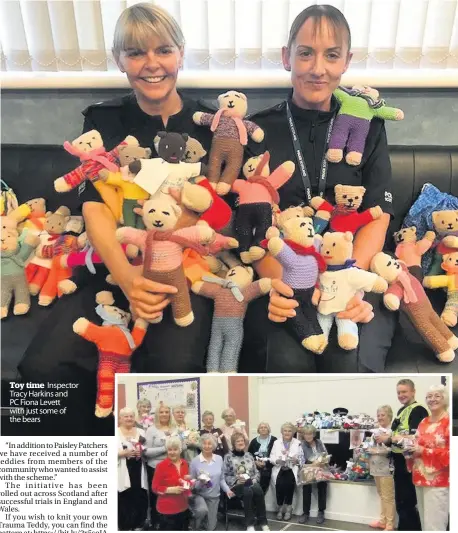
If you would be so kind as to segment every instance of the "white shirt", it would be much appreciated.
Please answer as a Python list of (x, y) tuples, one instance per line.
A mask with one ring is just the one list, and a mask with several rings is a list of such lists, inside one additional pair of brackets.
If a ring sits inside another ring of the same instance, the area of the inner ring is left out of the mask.
[(211, 464), (215, 462), (215, 456), (213, 453), (210, 460), (207, 460), (203, 455), (203, 453), (200, 453), (198, 457), (200, 462), (205, 462), (209, 464)]

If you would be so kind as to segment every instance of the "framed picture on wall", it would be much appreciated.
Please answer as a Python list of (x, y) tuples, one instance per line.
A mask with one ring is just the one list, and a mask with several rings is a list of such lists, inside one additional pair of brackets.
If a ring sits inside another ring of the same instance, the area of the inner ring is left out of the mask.
[(200, 429), (200, 378), (187, 378), (173, 380), (141, 382), (137, 383), (137, 399), (147, 399), (151, 402), (153, 413), (160, 401), (172, 408), (179, 405), (185, 406), (186, 410), (186, 423), (188, 428), (193, 429)]

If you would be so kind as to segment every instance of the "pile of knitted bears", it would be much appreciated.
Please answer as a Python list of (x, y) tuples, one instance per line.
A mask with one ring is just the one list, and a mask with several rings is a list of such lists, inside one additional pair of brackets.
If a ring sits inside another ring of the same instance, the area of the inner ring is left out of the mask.
[(353, 415), (349, 415), (346, 409), (336, 408), (333, 413), (314, 411), (316, 412), (305, 413), (300, 417), (296, 419), (296, 427), (301, 428), (307, 425), (311, 425), (318, 430), (323, 429), (346, 430), (356, 429), (369, 430), (376, 428), (376, 423), (375, 419), (366, 414)]

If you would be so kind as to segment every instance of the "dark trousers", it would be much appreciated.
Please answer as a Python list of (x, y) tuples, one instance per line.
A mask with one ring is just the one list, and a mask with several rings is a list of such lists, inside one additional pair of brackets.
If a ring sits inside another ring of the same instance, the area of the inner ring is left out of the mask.
[[(324, 512), (326, 508), (327, 490), (327, 482), (319, 482), (316, 484), (318, 493), (318, 509), (320, 512)], [(303, 513), (309, 516), (310, 512), (311, 504), (312, 488), (314, 484), (307, 484), (303, 486)]]
[(260, 479), (259, 483), (263, 491), (264, 495), (266, 494), (269, 488), (270, 484), (272, 471), (270, 468), (264, 467), (264, 468), (260, 470)]
[(145, 521), (147, 508), (147, 490), (140, 488), (129, 488), (121, 492), (118, 492), (118, 527), (119, 531), (129, 531), (143, 526)]
[(292, 504), (293, 497), (296, 484), (294, 474), (291, 468), (286, 469), (280, 469), (277, 476), (275, 488), (276, 488), (276, 494), (277, 504), (280, 506), (284, 504), (288, 505)]
[(255, 525), (255, 512), (257, 520), (259, 526), (267, 525), (266, 510), (264, 496), (261, 486), (257, 482), (250, 486), (248, 486), (242, 484), (238, 484), (231, 489), (237, 497), (243, 500), (246, 525), (247, 527)]
[(421, 525), (419, 515), (416, 507), (417, 501), (415, 487), (412, 480), (412, 475), (407, 469), (405, 459), (403, 455), (399, 453), (393, 453), (394, 471), (395, 499), (397, 513), (399, 518), (398, 527), (398, 531), (421, 531)]
[(156, 508), (157, 496), (152, 490), (152, 482), (154, 475), (155, 469), (147, 465), (146, 466), (147, 479), (148, 487), (148, 493), (150, 509), (150, 519), (153, 526), (157, 524), (159, 515)]
[(248, 251), (251, 246), (259, 246), (261, 241), (265, 238), (266, 231), (272, 224), (272, 209), (269, 203), (263, 202), (261, 203), (255, 203), (243, 204), (238, 207), (235, 221), (236, 231), (236, 235), (239, 242), (239, 252)]
[(162, 531), (187, 531), (189, 526), (189, 511), (187, 510), (180, 513), (167, 515), (165, 514), (159, 514), (159, 529)]

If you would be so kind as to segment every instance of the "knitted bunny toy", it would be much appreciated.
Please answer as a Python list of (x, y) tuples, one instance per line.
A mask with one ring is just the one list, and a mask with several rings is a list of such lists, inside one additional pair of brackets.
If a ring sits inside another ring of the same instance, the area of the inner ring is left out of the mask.
[(99, 326), (82, 317), (76, 320), (73, 325), (73, 331), (87, 340), (96, 344), (99, 352), (99, 358), (97, 376), (97, 396), (95, 410), (95, 416), (102, 418), (106, 417), (113, 411), (115, 378), (116, 373), (130, 373), (131, 355), (143, 341), (148, 325), (146, 321), (139, 318), (135, 322), (131, 332), (128, 328), (131, 318), (130, 314), (113, 305), (114, 301), (112, 293), (107, 291), (103, 291), (96, 294), (96, 312), (104, 322)]
[(423, 339), (430, 345), (440, 362), (451, 362), (455, 357), (455, 350), (458, 346), (458, 339), (441, 320), (434, 310), (421, 284), (408, 270), (406, 265), (385, 253), (381, 252), (374, 256), (371, 263), (371, 270), (384, 278), (389, 284), (389, 288), (385, 293), (383, 299), (385, 306), (392, 311), (396, 311), (400, 308), (407, 316)]
[(25, 262), (33, 252), (38, 245), (40, 241), (38, 237), (32, 234), (26, 236), (22, 244), (18, 243), (18, 235), (16, 231), (2, 230), (1, 236), (1, 319), (7, 318), (9, 307), (14, 296), (14, 304), (13, 313), (16, 315), (26, 314), (30, 308), (30, 295), (24, 269)]
[(339, 185), (334, 186), (336, 206), (333, 206), (324, 199), (318, 196), (311, 199), (310, 204), (316, 211), (314, 219), (314, 227), (316, 233), (322, 233), (329, 222), (330, 230), (341, 232), (349, 231), (354, 234), (363, 226), (376, 219), (382, 216), (383, 212), (380, 206), (376, 206), (368, 209), (360, 213), (358, 210), (362, 203), (363, 197), (366, 189), (361, 186)]
[[(203, 245), (211, 243), (215, 238), (215, 231), (205, 224), (197, 225), (176, 230), (174, 229), (181, 214), (181, 208), (172, 201), (167, 201), (167, 195), (146, 200), (142, 209), (136, 211), (142, 214), (146, 230), (142, 230), (128, 227), (118, 228), (116, 234), (119, 241), (126, 243), (133, 244), (141, 249), (144, 261), (143, 276), (151, 280), (175, 286), (179, 291), (171, 297), (172, 311), (176, 324), (183, 327), (191, 324), (194, 319), (186, 280), (182, 263), (182, 254), (183, 248), (192, 248), (202, 255), (206, 255), (207, 251)], [(153, 322), (158, 324), (162, 319), (162, 315)]]
[(458, 313), (458, 250), (456, 250), (451, 253), (443, 255), (443, 259), (442, 268), (445, 272), (445, 274), (432, 276), (428, 275), (423, 280), (424, 287), (432, 289), (443, 288), (447, 288), (447, 299), (441, 318), (447, 326), (452, 327), (456, 326)]
[(224, 195), (229, 192), (232, 184), (239, 175), (242, 165), (244, 147), (248, 141), (248, 134), (257, 144), (264, 139), (264, 131), (252, 122), (244, 119), (247, 112), (247, 99), (244, 94), (234, 91), (229, 91), (218, 96), (219, 111), (215, 114), (197, 112), (192, 116), (195, 124), (209, 126), (214, 134), (209, 156), (208, 178), (219, 195)]
[(363, 153), (372, 118), (376, 117), (387, 120), (400, 120), (404, 119), (404, 113), (399, 109), (386, 106), (384, 100), (380, 99), (378, 90), (365, 86), (361, 88), (354, 87), (352, 94), (340, 88), (335, 89), (334, 94), (340, 104), (340, 108), (334, 123), (327, 153), (327, 160), (333, 163), (341, 162), (346, 147), (346, 160), (348, 164), (357, 166), (361, 163)]
[(119, 146), (128, 145), (138, 146), (139, 144), (135, 137), (129, 136), (115, 148), (109, 152), (106, 152), (100, 133), (96, 130), (92, 130), (83, 134), (70, 143), (66, 141), (63, 146), (65, 150), (80, 159), (81, 165), (74, 170), (55, 180), (54, 187), (57, 192), (67, 192), (79, 186), (86, 180), (94, 181), (94, 184), (99, 191), (103, 198), (104, 185), (96, 184), (100, 170), (105, 168), (113, 172), (119, 171)]
[(29, 200), (18, 208), (24, 208), (24, 215), (27, 211), (27, 215), (24, 217), (24, 221), (18, 224), (18, 228), (21, 232), (25, 229), (30, 230), (34, 230), (35, 232), (39, 232), (43, 230), (45, 220), (46, 208), (46, 202), (44, 198), (36, 198)]
[[(326, 271), (320, 274), (319, 279), (321, 295), (318, 305), (318, 321), (327, 340), (332, 326), (335, 320), (337, 327), (339, 346), (346, 350), (353, 350), (359, 345), (358, 325), (349, 319), (342, 319), (335, 316), (340, 312), (344, 311), (349, 301), (361, 290), (368, 292), (383, 293), (388, 286), (384, 278), (354, 266), (355, 260), (351, 260), (353, 251), (353, 235), (349, 232), (344, 233), (337, 232), (324, 234), (321, 249), (321, 254), (327, 266)], [(321, 346), (318, 353), (322, 353), (326, 346)]]
[(413, 227), (404, 228), (394, 233), (394, 238), (396, 245), (395, 256), (405, 263), (408, 268), (410, 273), (416, 277), (421, 283), (423, 279), (423, 273), (421, 265), (421, 261), (422, 255), (430, 249), (435, 239), (435, 233), (432, 231), (428, 231), (422, 239), (417, 242), (416, 227), (412, 226)]
[(146, 159), (151, 157), (151, 149), (138, 146), (129, 146), (127, 145), (118, 147), (120, 169), (116, 172), (112, 172), (107, 169), (102, 169), (98, 174), (101, 180), (108, 185), (120, 191), (120, 202), (122, 214), (120, 221), (123, 225), (144, 229), (142, 218), (134, 212), (138, 200), (144, 200), (149, 197), (149, 193), (133, 182), (135, 177), (129, 170), (129, 164), (140, 159)]
[(256, 170), (248, 175), (246, 180), (239, 179), (235, 180), (231, 190), (239, 195), (239, 199), (235, 223), (237, 237), (239, 242), (240, 256), (245, 265), (260, 259), (265, 255), (265, 251), (259, 244), (265, 237), (266, 232), (272, 224), (272, 206), (279, 203), (279, 195), (277, 190), (289, 180), (294, 172), (295, 166), (293, 162), (287, 161), (282, 164), (271, 174), (266, 166), (270, 158), (270, 153), (266, 152), (258, 164)]
[(253, 282), (253, 271), (251, 267), (236, 266), (227, 273), (225, 280), (218, 278), (211, 278), (204, 276), (203, 281), (198, 281), (192, 285), (193, 292), (214, 300), (215, 304), (210, 343), (208, 349), (207, 372), (237, 372), (239, 355), (243, 339), (243, 322), (249, 302), (258, 297), (269, 292), (271, 288), (271, 279), (265, 278)]
[(302, 218), (294, 217), (285, 222), (283, 229), (285, 238), (281, 240), (278, 228), (270, 227), (266, 234), (268, 248), (271, 253), (283, 266), (283, 281), (293, 289), (294, 294), (293, 298), (299, 303), (299, 307), (295, 309), (296, 316), (287, 320), (284, 324), (306, 349), (318, 352), (326, 347), (327, 341), (318, 321), (316, 309), (312, 303), (312, 298), (315, 294), (319, 273), (324, 271), (326, 267), (324, 260), (318, 251), (322, 237), (314, 234), (312, 219), (304, 217)]

